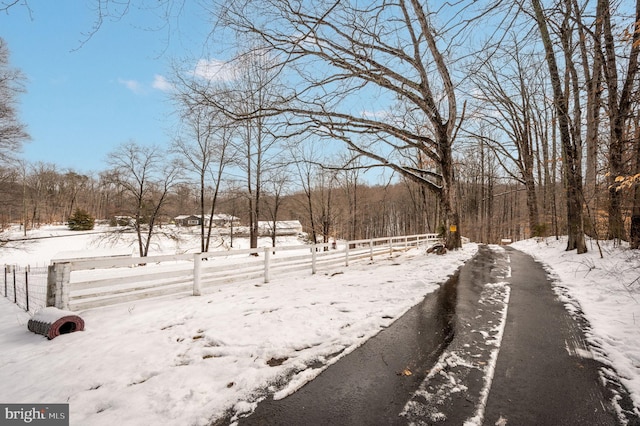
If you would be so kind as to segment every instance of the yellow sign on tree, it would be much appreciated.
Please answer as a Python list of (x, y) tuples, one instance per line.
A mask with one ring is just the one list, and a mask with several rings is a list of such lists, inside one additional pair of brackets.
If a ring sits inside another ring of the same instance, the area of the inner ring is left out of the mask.
[(457, 232), (457, 226), (455, 225), (450, 225), (450, 232)]

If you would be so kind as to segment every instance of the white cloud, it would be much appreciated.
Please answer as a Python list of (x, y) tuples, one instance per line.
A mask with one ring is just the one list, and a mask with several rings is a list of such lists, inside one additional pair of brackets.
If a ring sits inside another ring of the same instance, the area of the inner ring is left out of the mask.
[(152, 87), (155, 89), (165, 92), (170, 92), (174, 90), (174, 87), (164, 76), (156, 74), (154, 77), (154, 82), (153, 80)]
[(230, 63), (214, 59), (207, 60), (205, 59), (200, 59), (197, 63), (194, 70), (192, 71), (195, 76), (212, 81), (233, 81), (236, 77), (236, 71), (234, 66)]
[(128, 80), (119, 78), (117, 81), (131, 91), (136, 94), (140, 94), (143, 93), (143, 88), (141, 84), (138, 81), (134, 80)]

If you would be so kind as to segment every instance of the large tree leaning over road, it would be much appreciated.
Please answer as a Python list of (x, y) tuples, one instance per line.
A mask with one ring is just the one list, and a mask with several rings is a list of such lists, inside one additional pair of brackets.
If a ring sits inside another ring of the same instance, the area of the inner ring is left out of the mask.
[[(365, 2), (329, 1), (302, 2), (290, 0), (269, 1), (257, 0), (230, 0), (219, 6), (217, 19), (227, 28), (232, 28), (243, 34), (253, 34), (260, 42), (260, 49), (279, 59), (277, 67), (288, 80), (291, 92), (282, 94), (283, 100), (276, 109), (251, 111), (249, 116), (274, 115), (285, 117), (288, 128), (329, 139), (342, 141), (354, 155), (368, 158), (377, 166), (384, 166), (427, 187), (438, 195), (442, 209), (442, 224), (447, 234), (446, 244), (449, 249), (461, 246), (454, 180), (452, 149), (457, 124), (457, 109), (455, 92), (444, 51), (450, 47), (444, 43), (443, 33), (435, 29), (425, 3), (418, 0), (380, 1)], [(418, 156), (429, 159), (415, 166)]]

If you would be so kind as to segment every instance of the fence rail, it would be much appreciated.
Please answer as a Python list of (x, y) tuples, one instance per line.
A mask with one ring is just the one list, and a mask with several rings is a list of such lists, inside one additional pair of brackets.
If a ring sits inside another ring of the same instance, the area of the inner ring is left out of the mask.
[(104, 257), (89, 259), (68, 259), (54, 262), (47, 268), (38, 268), (37, 283), (32, 284), (34, 267), (25, 273), (19, 267), (5, 266), (5, 296), (13, 300), (26, 310), (34, 311), (43, 306), (52, 306), (76, 311), (160, 296), (182, 294), (198, 295), (216, 285), (246, 280), (260, 280), (267, 284), (273, 277), (308, 270), (314, 275), (319, 269), (343, 265), (348, 266), (351, 261), (379, 256), (438, 241), (437, 233), (350, 241), (338, 247), (333, 243), (298, 246), (275, 247), (189, 254), (141, 257)]

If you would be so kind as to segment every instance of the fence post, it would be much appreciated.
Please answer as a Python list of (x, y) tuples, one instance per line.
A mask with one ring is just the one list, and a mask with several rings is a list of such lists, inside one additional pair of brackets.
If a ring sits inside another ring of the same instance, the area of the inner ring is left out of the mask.
[(28, 278), (30, 270), (30, 265), (27, 265), (25, 269), (25, 288), (26, 306), (26, 310), (28, 313), (29, 309), (29, 295)]
[(17, 304), (17, 300), (16, 281), (16, 266), (14, 265), (12, 265), (13, 286), (14, 299), (14, 303)]
[(71, 267), (69, 263), (55, 263), (49, 266), (47, 288), (47, 306), (54, 306), (60, 309), (69, 309), (69, 288)]
[(9, 265), (6, 265), (5, 263), (4, 274), (4, 296), (7, 297), (8, 293), (7, 284), (8, 286), (8, 271)]
[(316, 268), (317, 250), (317, 246), (315, 243), (312, 247), (312, 274), (316, 274)]
[(70, 280), (71, 266), (69, 263), (64, 263), (62, 269), (62, 275), (60, 283), (60, 309), (67, 310), (69, 309)]
[(271, 248), (266, 247), (264, 250), (265, 257), (264, 258), (264, 283), (269, 283), (270, 281), (270, 276), (269, 274), (270, 270), (270, 266)]
[(54, 307), (55, 305), (56, 283), (56, 279), (55, 264), (48, 266), (47, 282), (46, 301), (46, 307)]
[(202, 261), (201, 253), (195, 253), (194, 256), (193, 289), (193, 296), (201, 296), (201, 259)]
[(349, 241), (347, 241), (345, 245), (345, 266), (348, 267), (349, 265)]

